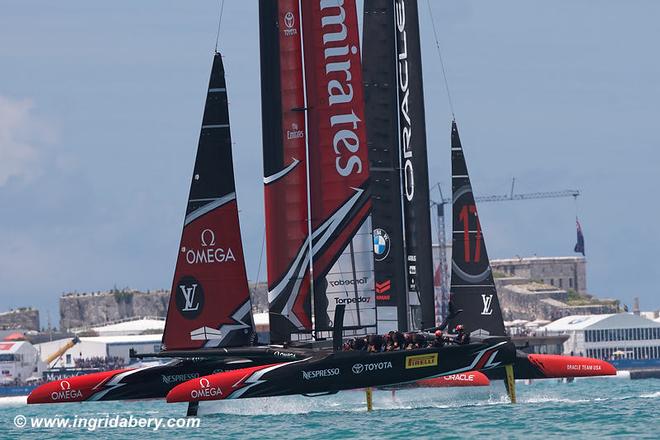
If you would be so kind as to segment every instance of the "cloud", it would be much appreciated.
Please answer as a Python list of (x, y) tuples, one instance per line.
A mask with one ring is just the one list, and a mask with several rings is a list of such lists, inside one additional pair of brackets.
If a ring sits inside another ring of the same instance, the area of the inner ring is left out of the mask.
[(34, 177), (38, 163), (39, 155), (37, 144), (44, 139), (45, 132), (42, 126), (32, 114), (33, 102), (28, 99), (15, 100), (0, 96), (0, 187), (4, 186), (11, 178), (28, 179)]

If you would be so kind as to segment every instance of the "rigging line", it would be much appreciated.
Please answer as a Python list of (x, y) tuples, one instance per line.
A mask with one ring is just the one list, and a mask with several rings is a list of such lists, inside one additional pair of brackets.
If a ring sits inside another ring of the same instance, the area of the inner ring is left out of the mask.
[(223, 13), (224, 8), (225, 0), (221, 0), (220, 9), (219, 19), (218, 22), (216, 38), (215, 47), (215, 51), (217, 54), (218, 50), (219, 38), (221, 25)]
[(265, 245), (266, 233), (266, 229), (264, 225), (264, 231), (262, 237), (262, 243), (261, 250), (258, 267), (257, 276), (255, 280), (257, 284), (260, 282), (260, 276), (262, 264), (262, 262), (264, 254)]
[(439, 42), (439, 40), (431, 5), (430, 0), (427, 0), (427, 4), (435, 40), (436, 48), (439, 56), (444, 83), (450, 109), (452, 115), (452, 119), (455, 120), (455, 116), (454, 109), (447, 77), (443, 58)]

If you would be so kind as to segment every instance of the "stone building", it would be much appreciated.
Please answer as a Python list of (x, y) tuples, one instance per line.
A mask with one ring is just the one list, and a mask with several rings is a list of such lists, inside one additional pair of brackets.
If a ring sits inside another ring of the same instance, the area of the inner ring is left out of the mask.
[(0, 313), (0, 329), (8, 330), (11, 329), (17, 329), (38, 331), (40, 328), (39, 311), (30, 307), (26, 307)]
[(572, 290), (580, 294), (587, 294), (586, 267), (586, 259), (582, 256), (577, 257), (571, 256), (569, 257), (536, 257), (501, 259), (497, 259), (491, 260), (491, 266), (494, 272), (498, 272), (509, 276), (522, 278), (553, 286), (559, 289)]
[[(124, 320), (129, 318), (158, 317), (165, 318), (170, 296), (170, 290), (161, 290), (145, 292), (127, 289), (113, 289), (112, 291), (85, 293), (68, 293), (61, 296), (59, 301), (60, 309), (60, 327), (64, 331), (71, 329), (89, 328), (106, 323)], [(258, 311), (268, 311), (267, 294), (267, 288), (265, 283), (249, 284), (253, 302), (253, 310)]]
[(126, 289), (122, 290), (116, 289), (112, 291), (89, 293), (74, 293), (64, 294), (60, 299), (60, 326), (62, 330), (95, 326), (109, 322), (115, 322), (128, 318), (149, 316), (164, 317), (166, 313), (170, 292), (162, 290), (150, 292), (144, 292)]

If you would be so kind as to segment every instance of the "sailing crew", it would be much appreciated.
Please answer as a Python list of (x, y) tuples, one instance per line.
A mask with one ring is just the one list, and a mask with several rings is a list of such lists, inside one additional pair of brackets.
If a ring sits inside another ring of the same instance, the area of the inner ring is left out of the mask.
[(455, 338), (456, 343), (461, 344), (469, 344), (470, 342), (470, 334), (466, 333), (462, 324), (460, 324), (455, 327), (455, 333), (457, 334)]
[(367, 351), (370, 352), (381, 352), (383, 347), (383, 338), (381, 335), (375, 334), (369, 336), (369, 343)]
[(396, 331), (394, 335), (394, 349), (396, 350), (400, 350), (405, 348), (406, 342), (405, 337), (403, 333), (399, 331)]
[(445, 342), (442, 330), (436, 330), (435, 333), (435, 339), (431, 344), (433, 347), (440, 348), (444, 346)]
[(425, 348), (427, 345), (427, 343), (425, 335), (421, 333), (417, 333), (414, 335), (414, 339), (413, 348), (417, 349), (420, 348)]

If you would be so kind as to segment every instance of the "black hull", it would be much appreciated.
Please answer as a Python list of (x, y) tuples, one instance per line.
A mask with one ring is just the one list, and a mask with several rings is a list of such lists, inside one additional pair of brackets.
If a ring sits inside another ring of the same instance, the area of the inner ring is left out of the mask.
[(429, 348), (377, 353), (369, 353), (362, 351), (337, 352), (325, 355), (320, 353), (311, 356), (305, 360), (246, 368), (230, 372), (225, 372), (191, 380), (174, 388), (167, 396), (168, 402), (193, 401), (278, 396), (300, 394), (310, 395), (336, 392), (343, 390), (390, 385), (469, 371), (493, 368), (513, 362), (515, 355), (515, 346), (505, 338), (490, 338), (483, 341), (464, 345), (451, 345), (440, 348)]

